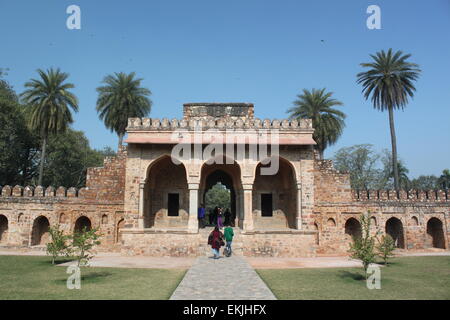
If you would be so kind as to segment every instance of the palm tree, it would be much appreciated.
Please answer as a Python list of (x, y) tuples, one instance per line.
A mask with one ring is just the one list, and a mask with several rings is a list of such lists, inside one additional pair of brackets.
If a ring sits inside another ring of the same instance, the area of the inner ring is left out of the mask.
[(142, 79), (135, 79), (135, 73), (126, 74), (121, 72), (113, 75), (107, 75), (102, 82), (107, 85), (97, 88), (98, 96), (96, 109), (99, 114), (100, 119), (104, 121), (106, 127), (112, 131), (116, 132), (119, 138), (119, 150), (122, 145), (123, 138), (125, 134), (128, 122), (128, 118), (135, 117), (144, 117), (150, 112), (152, 103), (148, 96), (151, 95), (151, 91), (140, 86)]
[(439, 177), (438, 182), (439, 188), (445, 189), (449, 189), (450, 187), (450, 170), (448, 169), (444, 169), (441, 176)]
[(345, 126), (344, 120), (346, 116), (342, 111), (332, 108), (335, 106), (342, 106), (343, 103), (335, 99), (331, 98), (333, 92), (325, 92), (326, 88), (321, 89), (312, 89), (312, 91), (303, 88), (303, 94), (297, 95), (298, 99), (293, 102), (294, 106), (287, 111), (290, 119), (303, 119), (308, 118), (312, 120), (314, 131), (313, 137), (317, 144), (316, 147), (319, 153), (320, 159), (323, 159), (323, 154), (325, 149), (336, 142), (342, 133), (343, 129)]
[(65, 83), (69, 75), (57, 69), (50, 68), (45, 72), (39, 68), (37, 71), (41, 79), (32, 79), (24, 85), (26, 89), (21, 95), (25, 103), (30, 106), (29, 113), (29, 127), (39, 133), (42, 139), (41, 152), (39, 171), (38, 185), (42, 185), (43, 172), (46, 150), (47, 141), (49, 134), (57, 134), (65, 132), (69, 124), (73, 123), (71, 109), (76, 112), (78, 111), (78, 100), (76, 96), (68, 90), (76, 87), (71, 83)]
[(415, 89), (413, 82), (417, 80), (421, 71), (417, 64), (406, 61), (411, 55), (409, 54), (403, 54), (401, 50), (394, 53), (390, 48), (387, 53), (383, 50), (371, 56), (374, 61), (367, 63), (361, 63), (360, 65), (365, 68), (370, 68), (368, 71), (357, 73), (357, 83), (362, 84), (363, 88), (364, 96), (366, 100), (370, 97), (375, 109), (382, 111), (388, 110), (390, 127), (392, 150), (392, 159), (395, 189), (399, 190), (399, 178), (396, 139), (394, 121), (394, 109), (403, 109), (408, 102), (408, 97), (413, 97)]

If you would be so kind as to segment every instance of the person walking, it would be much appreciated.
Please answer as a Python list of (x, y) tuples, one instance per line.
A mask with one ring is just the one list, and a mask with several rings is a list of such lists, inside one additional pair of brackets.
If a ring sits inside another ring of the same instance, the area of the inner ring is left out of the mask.
[(231, 247), (234, 235), (234, 233), (233, 228), (229, 225), (227, 225), (224, 230), (224, 236), (226, 243), (226, 247), (224, 253), (226, 257), (230, 257), (232, 252), (232, 248)]
[(203, 202), (200, 207), (198, 209), (198, 216), (199, 228), (204, 228), (205, 226), (204, 217), (205, 219), (205, 208)]
[(211, 245), (213, 254), (214, 254), (214, 259), (219, 259), (220, 255), (220, 247), (224, 245), (223, 236), (222, 232), (220, 232), (219, 228), (216, 226), (212, 232), (210, 234), (208, 238), (208, 245)]
[(231, 213), (229, 209), (227, 208), (225, 211), (224, 216), (225, 222), (224, 220), (224, 225), (227, 226), (231, 224)]
[(218, 209), (217, 222), (217, 226), (221, 229), (222, 229), (224, 225), (223, 224), (223, 219), (222, 208), (219, 207)]

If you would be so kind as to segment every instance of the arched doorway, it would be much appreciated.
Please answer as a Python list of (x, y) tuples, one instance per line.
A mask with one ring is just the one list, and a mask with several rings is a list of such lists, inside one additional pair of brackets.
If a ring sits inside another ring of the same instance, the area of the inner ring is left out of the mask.
[(46, 244), (49, 240), (49, 232), (48, 232), (50, 225), (48, 219), (44, 216), (38, 216), (40, 217), (36, 218), (33, 224), (31, 238), (31, 245), (41, 245)]
[(116, 243), (120, 243), (122, 239), (121, 230), (124, 227), (125, 221), (126, 220), (122, 219), (117, 223), (116, 232)]
[(389, 219), (386, 222), (385, 232), (391, 236), (394, 241), (396, 247), (399, 248), (405, 248), (404, 238), (403, 225), (401, 221), (397, 218), (393, 217)]
[(85, 216), (81, 216), (76, 220), (74, 230), (76, 232), (80, 232), (86, 229), (86, 231), (90, 231), (91, 229), (91, 223), (90, 219)]
[(206, 196), (207, 192), (219, 184), (225, 187), (229, 192), (229, 207), (231, 215), (231, 220), (232, 224), (242, 227), (243, 217), (244, 219), (243, 206), (243, 199), (240, 168), (236, 161), (222, 156), (219, 156), (214, 159), (214, 164), (212, 160), (211, 160), (204, 163), (201, 170), (201, 178), (199, 190), (199, 205), (202, 203), (208, 206), (209, 209), (219, 205), (214, 203), (206, 203), (208, 199)]
[(189, 195), (186, 171), (184, 164), (175, 164), (172, 160), (170, 156), (165, 155), (154, 161), (148, 169), (146, 182), (144, 188), (144, 228), (155, 227), (170, 228), (187, 227), (189, 216)]
[(264, 164), (261, 162), (256, 166), (255, 176), (252, 193), (254, 217), (254, 225), (258, 228), (276, 228), (285, 228), (296, 229), (297, 196), (298, 194), (297, 190), (295, 170), (290, 162), (284, 158), (278, 157), (278, 169), (275, 174), (263, 174), (262, 168), (271, 166), (270, 162)]
[(362, 230), (360, 222), (356, 219), (352, 217), (347, 220), (345, 224), (345, 234), (351, 235), (352, 239), (357, 238), (361, 238), (362, 234)]
[(5, 243), (7, 242), (8, 228), (8, 220), (6, 216), (2, 215), (0, 215), (0, 243)]
[(427, 242), (428, 246), (430, 246), (434, 248), (438, 248), (445, 249), (445, 238), (444, 234), (442, 221), (439, 219), (434, 217), (430, 219), (429, 219), (427, 223)]

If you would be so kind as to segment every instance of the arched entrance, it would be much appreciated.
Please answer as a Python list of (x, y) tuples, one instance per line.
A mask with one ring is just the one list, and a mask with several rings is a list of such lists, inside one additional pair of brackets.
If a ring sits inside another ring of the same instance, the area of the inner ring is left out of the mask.
[(126, 220), (122, 219), (117, 223), (116, 232), (116, 243), (120, 243), (122, 239), (121, 230), (124, 227), (125, 221)]
[(86, 231), (90, 231), (91, 229), (91, 223), (90, 219), (85, 216), (81, 216), (76, 220), (74, 230), (76, 232), (80, 232), (86, 229)]
[(172, 228), (186, 227), (188, 223), (189, 213), (189, 196), (185, 165), (181, 164), (175, 164), (169, 155), (165, 155), (154, 161), (148, 169), (146, 182), (144, 188), (144, 227), (147, 228), (153, 227)]
[(445, 249), (445, 238), (444, 234), (442, 221), (439, 219), (434, 217), (430, 219), (429, 219), (427, 223), (427, 245), (434, 248), (438, 248)]
[(5, 243), (7, 242), (8, 228), (8, 220), (5, 215), (0, 215), (0, 243)]
[(41, 245), (46, 244), (49, 240), (49, 234), (48, 230), (50, 225), (48, 219), (44, 216), (38, 216), (40, 217), (36, 218), (33, 224), (31, 238), (31, 245)]
[(209, 161), (203, 164), (201, 171), (201, 178), (199, 190), (199, 205), (202, 203), (209, 206), (215, 207), (217, 205), (212, 203), (206, 203), (206, 194), (211, 188), (219, 183), (229, 190), (230, 196), (230, 208), (232, 224), (237, 225), (242, 228), (242, 224), (244, 216), (243, 209), (243, 194), (241, 180), (241, 174), (239, 165), (233, 160), (222, 157), (215, 157), (215, 163), (209, 164)]
[(263, 174), (262, 168), (271, 166), (270, 162), (266, 164), (260, 162), (256, 168), (255, 177), (252, 190), (254, 218), (254, 224), (256, 228), (282, 228), (296, 229), (297, 195), (296, 176), (292, 165), (288, 160), (278, 157), (278, 169), (275, 174)]
[(394, 241), (396, 247), (399, 248), (405, 248), (404, 238), (403, 225), (401, 221), (397, 218), (393, 217), (386, 221), (386, 225), (385, 229), (386, 233), (390, 235)]
[(345, 224), (345, 234), (351, 235), (352, 239), (357, 238), (361, 238), (362, 234), (362, 230), (360, 222), (356, 219), (352, 217), (347, 220)]

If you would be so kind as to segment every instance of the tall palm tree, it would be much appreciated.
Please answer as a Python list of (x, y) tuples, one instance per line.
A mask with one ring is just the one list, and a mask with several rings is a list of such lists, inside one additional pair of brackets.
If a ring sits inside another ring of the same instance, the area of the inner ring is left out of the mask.
[(394, 186), (397, 191), (399, 188), (399, 174), (398, 167), (396, 138), (394, 120), (394, 109), (403, 109), (408, 102), (408, 97), (413, 97), (415, 89), (413, 82), (418, 79), (421, 71), (418, 65), (407, 61), (411, 54), (405, 54), (401, 51), (394, 52), (390, 49), (386, 52), (383, 50), (371, 56), (374, 61), (367, 63), (361, 63), (360, 65), (365, 68), (369, 68), (369, 70), (357, 74), (357, 83), (362, 84), (364, 96), (366, 100), (370, 97), (375, 109), (382, 111), (388, 110), (390, 127), (392, 150), (392, 160), (394, 176)]
[(336, 142), (342, 133), (343, 129), (345, 126), (344, 120), (347, 116), (341, 111), (332, 107), (337, 106), (342, 106), (343, 103), (335, 99), (331, 98), (333, 92), (325, 92), (326, 88), (321, 89), (312, 89), (312, 91), (303, 88), (303, 94), (297, 95), (298, 99), (293, 102), (294, 106), (287, 111), (291, 119), (303, 119), (308, 118), (312, 119), (314, 131), (313, 137), (317, 144), (316, 147), (319, 153), (320, 158), (323, 159), (323, 154), (325, 149)]
[(151, 95), (151, 91), (140, 86), (142, 79), (136, 79), (134, 72), (127, 74), (120, 72), (113, 75), (107, 75), (102, 82), (106, 85), (97, 88), (98, 96), (96, 109), (99, 114), (100, 119), (104, 121), (106, 127), (112, 131), (116, 132), (119, 138), (119, 149), (122, 145), (123, 138), (125, 134), (128, 122), (128, 118), (133, 117), (145, 117), (150, 112), (152, 103), (148, 96)]
[(57, 69), (51, 68), (45, 71), (38, 69), (37, 71), (41, 79), (32, 79), (24, 85), (26, 89), (21, 95), (25, 103), (30, 106), (29, 113), (29, 124), (31, 129), (39, 133), (42, 139), (41, 153), (39, 169), (38, 185), (42, 185), (43, 172), (46, 150), (47, 141), (49, 134), (57, 134), (65, 132), (69, 124), (73, 123), (71, 108), (74, 112), (78, 112), (78, 100), (76, 96), (68, 90), (76, 87), (71, 83), (66, 82), (69, 75)]

